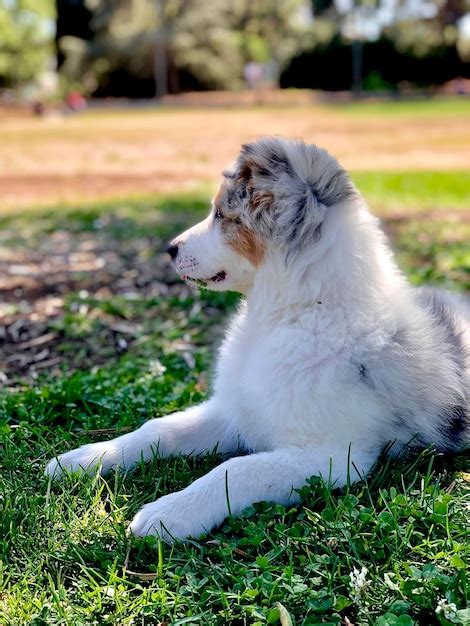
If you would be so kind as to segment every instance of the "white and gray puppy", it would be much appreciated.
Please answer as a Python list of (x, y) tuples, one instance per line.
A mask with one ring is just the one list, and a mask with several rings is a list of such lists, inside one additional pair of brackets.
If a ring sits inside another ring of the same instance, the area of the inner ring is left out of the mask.
[(434, 445), (439, 451), (459, 451), (468, 441), (470, 406), (470, 305), (463, 297), (435, 290), (411, 288), (397, 267), (378, 224), (345, 171), (325, 150), (299, 142), (270, 138), (243, 147), (233, 169), (223, 174), (224, 179), (208, 218), (176, 238), (169, 249), (178, 272), (188, 281), (215, 290), (232, 290), (244, 293), (245, 299), (228, 330), (219, 355), (212, 396), (206, 403), (166, 417), (150, 420), (134, 432), (109, 441), (86, 445), (53, 459), (45, 471), (55, 478), (65, 471), (128, 468), (154, 455), (201, 454), (216, 447), (221, 454), (235, 454), (242, 449), (250, 453), (230, 458), (186, 488), (144, 506), (131, 523), (130, 529), (135, 535), (160, 534), (164, 539), (195, 537), (219, 525), (230, 511), (236, 515), (255, 501), (296, 502), (298, 489), (314, 474), (339, 486), (368, 472), (385, 446), (392, 441), (392, 453), (412, 441), (414, 446)]

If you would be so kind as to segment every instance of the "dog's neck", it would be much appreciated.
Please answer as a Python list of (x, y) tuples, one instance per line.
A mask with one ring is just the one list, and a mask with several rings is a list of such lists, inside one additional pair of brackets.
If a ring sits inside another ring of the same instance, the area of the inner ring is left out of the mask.
[(332, 310), (343, 309), (349, 318), (363, 318), (365, 323), (374, 317), (386, 315), (393, 309), (395, 299), (401, 299), (406, 291), (406, 282), (396, 265), (375, 218), (370, 215), (364, 206), (348, 213), (337, 212), (326, 221), (321, 240), (308, 250), (296, 252), (287, 259), (284, 251), (270, 253), (257, 274), (253, 287), (247, 295), (247, 310), (250, 316), (262, 321), (292, 318), (300, 311), (310, 311), (315, 316), (330, 315)]

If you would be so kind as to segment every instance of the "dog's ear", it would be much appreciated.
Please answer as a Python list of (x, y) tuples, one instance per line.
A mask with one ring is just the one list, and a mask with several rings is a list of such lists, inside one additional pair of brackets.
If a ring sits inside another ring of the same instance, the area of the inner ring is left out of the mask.
[(329, 206), (341, 201), (354, 190), (347, 174), (339, 165), (335, 159), (324, 150), (299, 142), (290, 142), (275, 138), (267, 138), (254, 143), (243, 145), (236, 166), (236, 179), (246, 189), (248, 200), (248, 208), (253, 218), (279, 240), (285, 242), (291, 250), (316, 241), (321, 237), (321, 228)]
[(290, 244), (296, 244), (300, 236), (305, 235), (309, 230), (319, 232), (318, 228), (324, 216), (324, 207), (319, 205), (313, 189), (299, 177), (283, 143), (278, 140), (267, 139), (251, 144), (243, 145), (237, 164), (237, 179), (240, 184), (246, 186), (250, 214), (260, 224), (267, 228), (271, 234), (276, 234)]
[(246, 188), (249, 201), (248, 205), (251, 215), (256, 219), (267, 219), (275, 204), (274, 182), (284, 174), (292, 174), (292, 169), (286, 157), (279, 154), (279, 150), (270, 150), (263, 144), (267, 142), (258, 142), (256, 143), (242, 145), (241, 151), (237, 161), (236, 174), (237, 181)]

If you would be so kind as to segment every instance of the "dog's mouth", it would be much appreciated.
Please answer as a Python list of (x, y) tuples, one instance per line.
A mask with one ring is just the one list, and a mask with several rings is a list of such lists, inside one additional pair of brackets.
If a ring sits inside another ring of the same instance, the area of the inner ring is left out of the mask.
[(226, 272), (222, 270), (210, 278), (205, 279), (193, 278), (189, 276), (182, 275), (182, 279), (194, 285), (199, 287), (204, 288), (210, 283), (218, 283), (223, 282), (226, 278)]

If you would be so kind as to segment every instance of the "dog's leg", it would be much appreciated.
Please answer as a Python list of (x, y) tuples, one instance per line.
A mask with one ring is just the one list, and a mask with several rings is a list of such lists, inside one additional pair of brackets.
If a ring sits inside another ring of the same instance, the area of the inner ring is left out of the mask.
[(304, 450), (291, 448), (233, 458), (225, 462), (181, 491), (170, 494), (144, 506), (133, 519), (129, 529), (134, 535), (143, 536), (150, 534), (159, 535), (169, 542), (174, 538), (183, 539), (190, 536), (195, 537), (218, 526), (228, 514), (237, 515), (254, 502), (264, 500), (287, 504), (298, 501), (298, 494), (293, 490), (302, 487), (310, 476), (319, 475), (336, 486), (345, 485), (349, 475), (353, 483), (369, 470), (377, 456), (370, 452), (355, 450), (353, 456), (349, 457), (348, 445), (327, 449), (323, 448)]
[(237, 433), (221, 408), (213, 400), (169, 416), (150, 420), (137, 430), (108, 441), (85, 445), (52, 459), (46, 467), (46, 474), (56, 478), (61, 476), (64, 470), (71, 471), (84, 471), (91, 474), (99, 467), (103, 475), (112, 468), (129, 469), (142, 459), (149, 460), (156, 452), (163, 457), (183, 454), (200, 453), (217, 448), (219, 452), (224, 453), (235, 451), (238, 444)]

